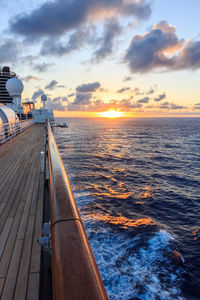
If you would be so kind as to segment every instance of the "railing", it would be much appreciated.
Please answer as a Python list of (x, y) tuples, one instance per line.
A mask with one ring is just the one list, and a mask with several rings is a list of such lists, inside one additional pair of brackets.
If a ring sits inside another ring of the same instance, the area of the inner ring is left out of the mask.
[(67, 176), (56, 143), (50, 124), (48, 122), (48, 152), (49, 166), (50, 188), (50, 200), (51, 222), (52, 256), (52, 269), (53, 291), (53, 299), (56, 300), (103, 300), (108, 299), (105, 290), (104, 286), (95, 261), (84, 227), (75, 202)]
[(33, 125), (34, 121), (35, 120), (31, 119), (29, 120), (25, 120), (16, 122), (6, 123), (1, 123), (0, 126), (0, 145), (4, 144), (5, 143), (16, 136), (17, 135), (21, 133), (28, 128)]

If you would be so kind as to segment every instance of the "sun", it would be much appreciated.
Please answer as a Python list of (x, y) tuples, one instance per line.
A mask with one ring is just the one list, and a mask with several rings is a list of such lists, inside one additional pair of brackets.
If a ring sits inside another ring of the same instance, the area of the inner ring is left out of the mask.
[(111, 109), (111, 110), (99, 113), (100, 116), (103, 117), (114, 118), (118, 117), (122, 117), (123, 113), (118, 111), (116, 111), (113, 109)]

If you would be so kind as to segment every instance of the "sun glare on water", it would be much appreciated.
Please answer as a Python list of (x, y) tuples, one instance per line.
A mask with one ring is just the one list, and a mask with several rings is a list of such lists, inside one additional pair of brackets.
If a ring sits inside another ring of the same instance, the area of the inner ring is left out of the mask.
[(100, 116), (103, 117), (114, 118), (118, 117), (122, 117), (123, 115), (123, 113), (118, 111), (116, 111), (112, 109), (111, 110), (99, 113)]

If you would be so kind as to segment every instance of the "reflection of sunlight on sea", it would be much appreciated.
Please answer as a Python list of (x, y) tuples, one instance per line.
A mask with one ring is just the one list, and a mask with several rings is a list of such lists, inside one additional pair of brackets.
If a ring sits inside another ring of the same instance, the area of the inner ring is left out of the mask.
[(149, 217), (139, 219), (135, 220), (128, 219), (122, 216), (111, 216), (107, 214), (105, 215), (102, 213), (93, 213), (88, 214), (88, 213), (86, 210), (83, 214), (82, 212), (82, 219), (85, 221), (93, 220), (102, 221), (105, 223), (108, 223), (116, 225), (120, 225), (121, 228), (127, 229), (130, 227), (135, 227), (144, 226), (155, 225), (156, 223)]

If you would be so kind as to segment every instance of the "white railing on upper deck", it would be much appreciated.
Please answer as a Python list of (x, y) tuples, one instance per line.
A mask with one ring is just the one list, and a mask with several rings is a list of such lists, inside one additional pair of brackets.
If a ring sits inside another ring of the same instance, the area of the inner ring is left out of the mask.
[(0, 124), (0, 146), (16, 136), (17, 135), (21, 133), (28, 128), (34, 124), (34, 120), (32, 119), (28, 119), (30, 120), (17, 121), (19, 122), (4, 123)]

